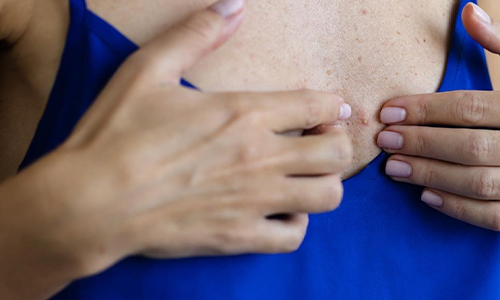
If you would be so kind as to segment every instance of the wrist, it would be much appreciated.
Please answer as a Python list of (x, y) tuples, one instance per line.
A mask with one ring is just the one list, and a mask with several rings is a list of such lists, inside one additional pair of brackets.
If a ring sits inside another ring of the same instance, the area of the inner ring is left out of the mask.
[(47, 168), (33, 167), (26, 170), (0, 185), (0, 295), (6, 299), (46, 299), (52, 296), (74, 280), (83, 277), (83, 271), (87, 262), (83, 258), (76, 255), (76, 251), (68, 247), (69, 243), (61, 243), (53, 226), (46, 226), (50, 223), (51, 194), (47, 191), (54, 190), (47, 178)]

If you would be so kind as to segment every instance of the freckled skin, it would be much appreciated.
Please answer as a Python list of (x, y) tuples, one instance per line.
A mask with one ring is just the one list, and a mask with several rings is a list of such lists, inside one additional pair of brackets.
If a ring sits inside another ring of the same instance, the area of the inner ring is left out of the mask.
[[(431, 0), (403, 1), (399, 0), (359, 1), (334, 0), (314, 1), (273, 0), (269, 1), (248, 1), (243, 25), (227, 44), (207, 57), (183, 76), (205, 92), (294, 90), (305, 88), (333, 92), (344, 98), (353, 108), (353, 117), (348, 126), (344, 121), (340, 124), (353, 139), (355, 158), (351, 169), (346, 176), (352, 175), (368, 164), (380, 151), (375, 142), (375, 137), (383, 127), (376, 116), (382, 104), (392, 98), (405, 95), (436, 92), (445, 68), (451, 24), (456, 11), (456, 0)], [(48, 83), (28, 78), (18, 81), (21, 86), (16, 90), (12, 89), (12, 79), (20, 74), (10, 74), (0, 82), (0, 96), (14, 98), (27, 91), (34, 93), (25, 99), (36, 99), (34, 111), (12, 121), (17, 124), (8, 124), (0, 117), (0, 128), (14, 127), (20, 129), (7, 136), (0, 134), (0, 166), (12, 161), (12, 173), (23, 157), (35, 128), (24, 131), (23, 126), (31, 115), (41, 115), (57, 71), (66, 36), (66, 28), (59, 33), (46, 26), (38, 26), (28, 36), (50, 36), (58, 39), (49, 45), (56, 45), (57, 51), (45, 47), (50, 43), (39, 43), (39, 38), (34, 38), (30, 47), (34, 52), (27, 51), (23, 57), (40, 57), (44, 62), (43, 66), (22, 70), (23, 74), (41, 74), (50, 79)], [(91, 10), (98, 14), (137, 44), (142, 45), (194, 11), (212, 4), (217, 0), (101, 0), (88, 2)], [(39, 5), (41, 17), (67, 11), (67, 7), (53, 9), (48, 5)], [(48, 4), (67, 5), (67, 0), (45, 0)], [(56, 22), (56, 17), (47, 18), (51, 22)], [(6, 107), (0, 106), (0, 112), (6, 111)], [(25, 112), (22, 107), (12, 108)], [(13, 145), (7, 150), (3, 145)], [(67, 22), (59, 21), (66, 27)]]

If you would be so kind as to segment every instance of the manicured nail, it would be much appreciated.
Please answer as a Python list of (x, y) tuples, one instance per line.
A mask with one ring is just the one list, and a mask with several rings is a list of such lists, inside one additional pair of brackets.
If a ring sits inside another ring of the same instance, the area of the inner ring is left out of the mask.
[(209, 9), (217, 13), (223, 17), (228, 18), (234, 15), (240, 11), (243, 7), (245, 5), (245, 1), (243, 0), (222, 0), (212, 5)]
[(405, 109), (396, 107), (389, 107), (382, 109), (380, 116), (381, 120), (382, 123), (387, 124), (397, 123), (402, 122), (406, 119), (407, 113)]
[(386, 131), (382, 131), (378, 136), (377, 143), (380, 148), (390, 149), (394, 150), (398, 150), (402, 148), (404, 143), (404, 139), (402, 135), (398, 133), (394, 132)]
[(391, 177), (406, 178), (410, 177), (412, 172), (412, 169), (410, 165), (404, 162), (394, 160), (390, 160), (386, 165), (386, 174)]
[(421, 200), (425, 203), (431, 206), (438, 207), (442, 207), (443, 203), (443, 198), (435, 193), (428, 191), (424, 191), (421, 197)]
[(345, 103), (341, 105), (340, 110), (339, 119), (341, 120), (345, 120), (351, 117), (352, 113), (352, 109), (351, 106)]
[(487, 24), (491, 24), (491, 19), (489, 15), (481, 8), (477, 5), (473, 3), (473, 7), (476, 18), (477, 17), (483, 22)]

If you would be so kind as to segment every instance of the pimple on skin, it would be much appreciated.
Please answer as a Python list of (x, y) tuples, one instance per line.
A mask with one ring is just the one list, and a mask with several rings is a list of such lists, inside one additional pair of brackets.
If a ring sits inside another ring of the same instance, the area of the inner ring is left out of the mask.
[(365, 9), (364, 9), (361, 11), (363, 15), (367, 15), (368, 13), (369, 12)]

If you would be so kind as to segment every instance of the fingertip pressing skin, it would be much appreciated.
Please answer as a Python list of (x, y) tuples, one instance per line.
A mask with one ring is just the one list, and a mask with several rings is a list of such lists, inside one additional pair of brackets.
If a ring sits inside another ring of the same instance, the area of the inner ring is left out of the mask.
[(217, 13), (221, 16), (225, 18), (227, 18), (237, 14), (242, 10), (245, 4), (245, 0), (223, 0), (216, 3), (209, 8), (211, 10)]
[(383, 108), (380, 114), (380, 119), (382, 123), (387, 124), (393, 124), (403, 122), (405, 121), (407, 117), (407, 110), (401, 107), (386, 107), (384, 108)]
[(342, 120), (346, 120), (350, 118), (352, 114), (352, 109), (350, 105), (346, 103), (343, 103), (340, 107), (339, 119)]

